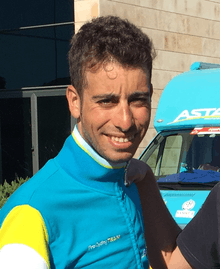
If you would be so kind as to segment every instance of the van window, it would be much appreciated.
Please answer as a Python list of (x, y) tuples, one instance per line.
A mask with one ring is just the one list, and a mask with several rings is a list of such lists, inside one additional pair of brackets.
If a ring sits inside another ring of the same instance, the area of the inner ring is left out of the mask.
[[(161, 132), (158, 136), (146, 150), (142, 155), (140, 159), (145, 162), (150, 166), (158, 180), (163, 178), (167, 178), (162, 182), (176, 182), (185, 181), (189, 182), (190, 174), (194, 173), (194, 181), (196, 176), (205, 182), (209, 181), (220, 181), (220, 134), (202, 134), (192, 135), (190, 129), (177, 132)], [(210, 170), (213, 174), (213, 178), (210, 178), (210, 174), (206, 174), (201, 170)]]
[(182, 145), (182, 136), (180, 135), (173, 135), (165, 138), (161, 144), (157, 147), (148, 160), (147, 163), (152, 169), (155, 174), (155, 175), (159, 176), (160, 175), (165, 175), (175, 173), (177, 173), (178, 169), (179, 161)]
[(182, 145), (182, 136), (180, 135), (176, 135), (174, 136), (170, 136), (166, 138), (164, 149), (162, 157), (161, 164), (160, 175), (164, 175), (176, 173), (178, 172), (179, 162)]

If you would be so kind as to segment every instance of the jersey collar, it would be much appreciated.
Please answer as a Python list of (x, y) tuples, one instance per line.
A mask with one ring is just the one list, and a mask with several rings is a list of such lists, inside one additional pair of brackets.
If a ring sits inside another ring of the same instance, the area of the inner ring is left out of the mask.
[(78, 145), (83, 150), (92, 158), (98, 163), (102, 166), (106, 168), (113, 169), (119, 169), (125, 167), (126, 167), (126, 162), (116, 164), (108, 161), (99, 155), (84, 139), (79, 132), (77, 125), (75, 125), (72, 135), (75, 141)]
[(127, 163), (121, 163), (116, 165), (109, 162), (100, 156), (83, 138), (78, 131), (77, 127), (75, 127), (71, 136), (68, 137), (65, 142), (63, 147), (55, 159), (55, 160), (63, 169), (66, 173), (70, 175), (72, 179), (74, 179), (83, 184), (94, 189), (113, 195), (115, 195), (115, 190), (117, 183), (121, 182), (120, 184), (124, 185), (126, 173), (126, 167)]

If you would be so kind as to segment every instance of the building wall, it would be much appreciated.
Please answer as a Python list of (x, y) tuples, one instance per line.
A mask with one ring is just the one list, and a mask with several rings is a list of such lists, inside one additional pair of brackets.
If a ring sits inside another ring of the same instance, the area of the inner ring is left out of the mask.
[(139, 27), (152, 38), (157, 54), (153, 67), (152, 81), (154, 88), (154, 92), (152, 102), (152, 117), (150, 127), (148, 132), (137, 151), (134, 157), (138, 157), (143, 150), (155, 135), (156, 131), (153, 127), (153, 121), (157, 107), (158, 101), (165, 86), (173, 77), (182, 72), (189, 70), (191, 64), (196, 61), (201, 61), (213, 63), (220, 63), (220, 0), (125, 0), (75, 0), (75, 28), (76, 32), (84, 22), (94, 17), (108, 15), (116, 15), (129, 20)]

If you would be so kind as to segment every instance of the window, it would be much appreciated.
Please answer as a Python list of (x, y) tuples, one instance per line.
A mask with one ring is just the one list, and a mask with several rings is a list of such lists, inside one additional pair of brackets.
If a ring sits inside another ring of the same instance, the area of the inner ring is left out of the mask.
[(165, 144), (163, 153), (161, 161), (161, 164), (160, 175), (164, 175), (176, 173), (178, 172), (178, 169), (180, 156), (182, 144), (182, 136), (180, 135), (177, 135), (173, 136), (168, 136), (165, 141)]
[[(177, 132), (161, 132), (152, 142), (141, 157), (141, 160), (147, 163), (152, 169), (157, 179), (164, 183), (165, 182), (169, 183), (176, 182), (188, 182), (195, 183), (198, 179), (203, 183), (218, 181), (220, 180), (220, 134), (202, 134), (192, 135), (190, 129)], [(200, 170), (212, 170), (212, 174), (204, 172)]]
[(68, 61), (69, 42), (74, 32), (74, 0), (67, 0), (63, 1), (55, 0), (24, 0), (16, 1), (0, 0), (0, 75), (0, 184), (6, 179), (9, 183), (17, 177), (29, 177), (45, 164), (47, 160), (54, 157), (58, 153), (62, 146), (65, 139), (69, 134), (75, 122), (71, 120), (65, 96), (66, 85), (70, 84)]
[(60, 1), (56, 0), (46, 0), (14, 1), (12, 5), (11, 1), (2, 0), (0, 4), (0, 57), (1, 61), (0, 68), (0, 88), (13, 89), (18, 89), (26, 87), (44, 86), (51, 85), (65, 85), (69, 84), (69, 76), (67, 55), (69, 48), (69, 41), (74, 33), (73, 14), (73, 0)]

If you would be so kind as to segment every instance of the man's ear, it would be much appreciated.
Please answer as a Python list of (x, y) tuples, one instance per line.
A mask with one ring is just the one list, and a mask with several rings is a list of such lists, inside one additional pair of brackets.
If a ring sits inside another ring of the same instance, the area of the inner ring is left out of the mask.
[(71, 85), (70, 84), (67, 88), (66, 95), (66, 99), (67, 97), (70, 112), (73, 117), (77, 119), (80, 117), (80, 98), (78, 93), (76, 89)]
[(150, 95), (152, 99), (153, 91), (153, 85), (151, 83), (150, 90)]

